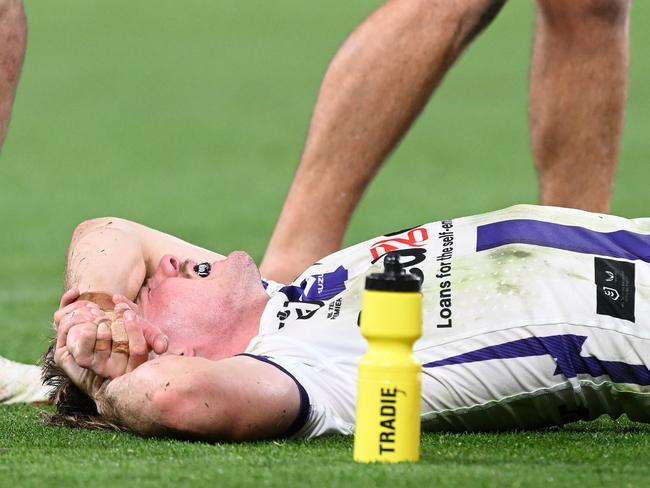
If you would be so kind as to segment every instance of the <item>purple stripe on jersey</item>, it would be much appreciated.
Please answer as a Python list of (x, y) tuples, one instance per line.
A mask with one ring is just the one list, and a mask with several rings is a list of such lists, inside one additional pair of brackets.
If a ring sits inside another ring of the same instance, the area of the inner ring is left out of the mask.
[(308, 279), (305, 289), (305, 298), (308, 300), (328, 300), (345, 290), (345, 283), (348, 278), (348, 270), (340, 265), (337, 269), (331, 272), (313, 275)]
[(247, 353), (242, 353), (237, 356), (244, 356), (253, 358), (273, 366), (284, 373), (292, 379), (298, 388), (300, 401), (299, 412), (294, 420), (287, 430), (280, 437), (290, 437), (298, 432), (307, 422), (310, 411), (310, 400), (307, 392), (300, 382), (287, 370), (273, 361), (270, 357), (262, 355), (255, 355)]
[(635, 384), (646, 386), (650, 385), (650, 371), (645, 364), (632, 364), (616, 361), (605, 361), (592, 356), (581, 356), (580, 352), (587, 337), (569, 334), (552, 336), (527, 338), (483, 348), (440, 360), (423, 364), (424, 368), (431, 368), (500, 359), (500, 360), (547, 355), (552, 356), (556, 363), (556, 368), (553, 375), (563, 375), (567, 378), (574, 378), (578, 375), (588, 375), (592, 377), (607, 376), (615, 383)]
[(313, 275), (303, 281), (298, 285), (289, 285), (282, 287), (279, 291), (287, 296), (288, 301), (293, 302), (318, 302), (328, 300), (343, 292), (346, 288), (345, 283), (348, 278), (348, 271), (344, 266), (339, 266), (335, 271)]
[(580, 227), (526, 219), (515, 219), (483, 225), (477, 228), (477, 241), (476, 250), (481, 251), (509, 244), (520, 243), (549, 247), (582, 253), (650, 262), (650, 235), (621, 230), (612, 232), (599, 232)]

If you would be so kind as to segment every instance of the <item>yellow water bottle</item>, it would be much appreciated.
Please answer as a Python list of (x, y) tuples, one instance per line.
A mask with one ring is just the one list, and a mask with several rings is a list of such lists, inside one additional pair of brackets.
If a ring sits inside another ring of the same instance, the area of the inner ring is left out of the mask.
[(358, 462), (392, 462), (415, 461), (419, 460), (421, 383), (421, 366), (412, 353), (413, 343), (420, 337), (422, 329), (422, 308), (419, 279), (404, 270), (397, 254), (387, 254), (384, 260), (384, 272), (372, 274), (366, 278), (366, 289), (363, 299), (361, 319), (361, 332), (368, 341), (368, 351), (361, 359), (359, 366), (358, 389), (354, 446), (354, 460)]

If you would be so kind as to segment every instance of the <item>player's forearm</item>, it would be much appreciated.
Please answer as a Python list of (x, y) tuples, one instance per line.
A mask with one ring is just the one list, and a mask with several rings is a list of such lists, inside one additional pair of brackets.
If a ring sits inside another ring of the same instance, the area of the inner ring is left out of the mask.
[(146, 276), (146, 263), (142, 240), (137, 234), (131, 230), (129, 222), (113, 218), (103, 218), (82, 223), (76, 229), (69, 249), (65, 275), (65, 289), (76, 288), (81, 292), (106, 292), (110, 294), (121, 294), (131, 299), (135, 298)]
[(65, 279), (66, 289), (78, 288), (80, 292), (99, 291), (122, 295), (134, 299), (145, 279), (155, 272), (164, 254), (176, 255), (181, 259), (190, 258), (198, 262), (223, 259), (223, 256), (183, 241), (173, 236), (124, 219), (109, 217), (85, 221), (77, 227), (73, 235), (68, 254)]
[(21, 0), (0, 0), (0, 147), (4, 139), (10, 116), (17, 85), (24, 57), (26, 40), (26, 22)]

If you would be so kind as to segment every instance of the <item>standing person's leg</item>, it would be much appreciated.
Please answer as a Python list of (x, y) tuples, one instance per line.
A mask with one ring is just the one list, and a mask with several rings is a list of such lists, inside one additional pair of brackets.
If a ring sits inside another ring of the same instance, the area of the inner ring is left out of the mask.
[[(23, 62), (25, 49), (26, 29), (25, 17), (21, 0), (0, 0), (0, 150), (4, 140), (10, 116), (18, 80)], [(47, 390), (41, 385), (39, 367), (19, 364), (7, 360), (0, 356), (0, 403), (41, 401), (47, 399)]]
[(537, 0), (536, 29), (530, 83), (530, 119), (532, 143), (540, 179), (541, 199), (543, 204), (578, 208), (606, 213), (609, 209), (610, 198), (622, 132), (628, 73), (628, 28), (629, 0)]
[(8, 126), (17, 85), (24, 57), (26, 40), (26, 22), (21, 0), (0, 0), (0, 147), (2, 146)]
[(330, 65), (323, 81), (300, 164), (261, 267), (264, 276), (284, 282), (292, 279), (315, 260), (339, 248), (351, 215), (366, 187), (384, 160), (413, 122), (446, 72), (473, 38), (495, 17), (506, 0), (390, 0), (377, 10), (349, 36)]

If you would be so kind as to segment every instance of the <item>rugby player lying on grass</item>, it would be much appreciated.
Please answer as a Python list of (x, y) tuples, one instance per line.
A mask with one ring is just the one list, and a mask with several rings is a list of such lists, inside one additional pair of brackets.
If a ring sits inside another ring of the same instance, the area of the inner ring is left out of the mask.
[(71, 425), (112, 426), (143, 434), (219, 440), (245, 440), (287, 436), (304, 437), (353, 432), (357, 361), (367, 346), (357, 327), (365, 275), (381, 270), (385, 253), (397, 253), (405, 266), (423, 279), (423, 336), (415, 345), (415, 355), (423, 363), (421, 417), (424, 430), (486, 430), (535, 428), (608, 414), (615, 418), (625, 413), (634, 420), (650, 421), (650, 219), (629, 219), (558, 208), (522, 205), (482, 215), (431, 223), (364, 242), (321, 259), (289, 286), (262, 280), (251, 258), (239, 251), (224, 257), (137, 224), (118, 219), (98, 219), (81, 224), (75, 231), (68, 256), (65, 293), (55, 316), (58, 335), (47, 356), (44, 377), (56, 387), (52, 395), (59, 412), (51, 421)]

